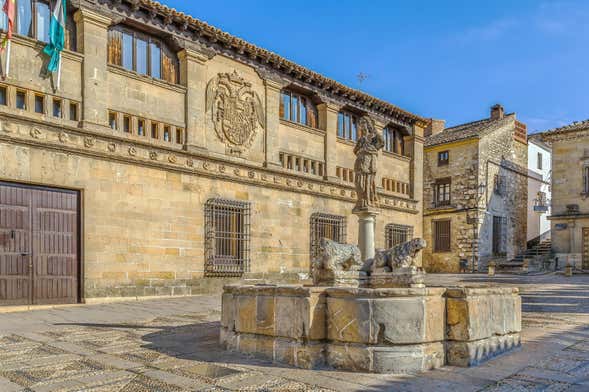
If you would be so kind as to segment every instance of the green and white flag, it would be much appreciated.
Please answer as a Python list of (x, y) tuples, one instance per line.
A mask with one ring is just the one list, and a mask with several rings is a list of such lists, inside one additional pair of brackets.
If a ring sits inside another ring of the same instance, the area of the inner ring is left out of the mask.
[(49, 35), (49, 42), (44, 49), (44, 53), (51, 57), (47, 66), (47, 70), (52, 73), (58, 70), (58, 77), (57, 88), (59, 88), (61, 72), (61, 52), (63, 51), (65, 43), (66, 6), (66, 0), (56, 0), (51, 17)]

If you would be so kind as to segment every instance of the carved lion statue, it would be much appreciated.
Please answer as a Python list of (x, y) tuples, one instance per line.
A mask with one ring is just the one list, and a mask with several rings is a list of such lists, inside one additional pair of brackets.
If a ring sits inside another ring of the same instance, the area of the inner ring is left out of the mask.
[(420, 251), (425, 248), (427, 244), (425, 240), (420, 238), (416, 238), (387, 250), (377, 250), (374, 259), (370, 260), (362, 269), (364, 271), (371, 273), (371, 274), (378, 271), (387, 272), (391, 272), (398, 269), (417, 267), (415, 264), (415, 258)]
[(320, 251), (318, 256), (312, 261), (312, 273), (314, 276), (320, 271), (329, 271), (333, 272), (346, 271), (358, 271), (362, 268), (361, 254), (359, 248), (355, 245), (341, 244), (323, 237), (320, 242)]

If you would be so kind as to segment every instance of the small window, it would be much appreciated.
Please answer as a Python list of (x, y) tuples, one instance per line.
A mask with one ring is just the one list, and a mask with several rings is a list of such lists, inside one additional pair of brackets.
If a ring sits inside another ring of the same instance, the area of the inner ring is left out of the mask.
[(171, 141), (170, 140), (171, 135), (170, 132), (170, 126), (164, 126), (163, 136), (163, 140), (167, 142)]
[(357, 116), (346, 111), (342, 111), (338, 113), (338, 134), (337, 132), (339, 138), (354, 141), (356, 141), (358, 137), (357, 132)]
[(125, 115), (123, 118), (123, 131), (126, 133), (131, 133), (131, 120), (130, 116)]
[(584, 189), (584, 194), (589, 194), (589, 166), (585, 166), (583, 169), (583, 173)]
[(158, 139), (159, 137), (159, 124), (156, 122), (152, 122), (151, 125), (151, 137), (154, 139)]
[(109, 125), (111, 129), (116, 130), (118, 129), (117, 113), (115, 112), (109, 112)]
[(4, 86), (0, 86), (0, 105), (6, 106), (7, 104), (7, 88)]
[(401, 155), (405, 155), (404, 137), (403, 133), (400, 129), (393, 127), (385, 127), (383, 130), (384, 151), (390, 152)]
[(69, 119), (73, 121), (78, 121), (79, 117), (78, 103), (71, 102), (69, 108)]
[(494, 174), (494, 193), (498, 195), (504, 195), (506, 190), (506, 185), (505, 176), (496, 174), (495, 176)]
[(385, 228), (385, 243), (387, 248), (391, 248), (409, 241), (413, 238), (413, 227), (404, 225), (392, 224), (388, 224)]
[(538, 153), (537, 156), (537, 168), (538, 170), (542, 170), (543, 168), (543, 155), (542, 153)]
[(26, 110), (26, 92), (21, 90), (18, 90), (16, 93), (16, 108), (19, 109)]
[(438, 166), (444, 166), (449, 164), (449, 151), (443, 151), (438, 153)]
[(53, 100), (52, 109), (53, 117), (60, 118), (62, 118), (63, 113), (62, 112), (62, 100), (57, 98), (54, 98)]
[(138, 119), (137, 122), (137, 135), (141, 136), (145, 136), (145, 120), (143, 119)]
[(35, 38), (40, 41), (45, 42), (49, 42), (50, 15), (49, 4), (42, 1), (36, 0), (35, 5), (36, 10), (35, 15), (36, 18), (34, 26), (36, 27), (36, 31)]
[(40, 95), (35, 95), (34, 104), (34, 108), (36, 113), (43, 114), (44, 112), (44, 103), (45, 101), (44, 96)]
[(176, 128), (176, 143), (179, 144), (184, 144), (184, 133), (182, 128)]
[(434, 204), (436, 207), (441, 206), (445, 206), (450, 205), (451, 201), (451, 178), (442, 178), (444, 179), (439, 179), (435, 181), (434, 188)]
[(310, 251), (311, 259), (313, 259), (319, 255), (320, 249), (320, 242), (323, 237), (339, 243), (346, 243), (346, 218), (342, 216), (320, 213), (315, 213), (311, 215), (310, 222)]
[(434, 245), (434, 252), (451, 252), (451, 220), (440, 220), (438, 221), (433, 221)]
[(311, 101), (308, 97), (286, 90), (283, 90), (281, 94), (280, 109), (280, 115), (282, 119), (290, 121), (315, 128), (318, 128), (318, 118), (316, 106)]
[(245, 202), (221, 199), (209, 199), (205, 205), (205, 222), (204, 226), (205, 234), (205, 276), (242, 276), (244, 272), (249, 271), (250, 253), (250, 204)]

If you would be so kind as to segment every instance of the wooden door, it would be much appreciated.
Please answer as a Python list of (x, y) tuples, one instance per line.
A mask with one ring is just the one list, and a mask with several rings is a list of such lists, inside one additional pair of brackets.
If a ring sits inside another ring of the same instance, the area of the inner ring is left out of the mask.
[(589, 269), (589, 227), (585, 227), (584, 229), (583, 227), (583, 253), (582, 268), (585, 269)]
[(64, 190), (0, 183), (0, 245), (0, 283), (0, 305), (27, 304), (49, 304), (74, 303), (78, 301), (79, 263), (79, 234), (78, 192)]
[(31, 221), (30, 208), (31, 204), (31, 191), (27, 189), (0, 184), (0, 305), (17, 305), (30, 304), (32, 299), (32, 271), (31, 264), (32, 260)]

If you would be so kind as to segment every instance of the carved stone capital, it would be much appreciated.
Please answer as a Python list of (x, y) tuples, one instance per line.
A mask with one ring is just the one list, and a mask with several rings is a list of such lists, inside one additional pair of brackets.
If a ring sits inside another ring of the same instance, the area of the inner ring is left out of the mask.
[(198, 44), (182, 39), (178, 37), (174, 36), (172, 39), (177, 47), (182, 48), (178, 55), (181, 61), (191, 61), (199, 63), (204, 64), (211, 59), (217, 54), (213, 49), (207, 48)]
[(278, 89), (281, 89), (285, 87), (289, 84), (289, 81), (283, 77), (274, 70), (265, 68), (255, 68), (256, 72), (257, 72), (261, 79), (263, 79), (265, 84), (270, 87), (274, 87)]
[(77, 24), (84, 23), (88, 23), (105, 29), (109, 27), (113, 22), (116, 18), (115, 16), (110, 14), (106, 14), (85, 8), (80, 8), (74, 15), (74, 20)]

